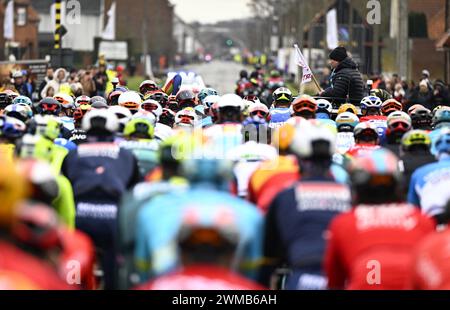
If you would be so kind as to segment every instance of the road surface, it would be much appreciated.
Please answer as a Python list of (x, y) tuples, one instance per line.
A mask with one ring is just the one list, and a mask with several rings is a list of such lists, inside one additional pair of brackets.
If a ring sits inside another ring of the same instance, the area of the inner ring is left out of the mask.
[(202, 76), (203, 79), (206, 85), (211, 87), (217, 90), (221, 95), (228, 93), (234, 93), (235, 82), (239, 79), (239, 72), (244, 69), (246, 69), (244, 66), (233, 62), (229, 62), (225, 61), (216, 60), (209, 63), (188, 66), (184, 69), (187, 71), (192, 71)]

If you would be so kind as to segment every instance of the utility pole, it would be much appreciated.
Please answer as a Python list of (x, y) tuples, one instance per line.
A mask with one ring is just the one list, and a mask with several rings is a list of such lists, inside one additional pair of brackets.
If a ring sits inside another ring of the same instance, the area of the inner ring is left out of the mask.
[(409, 25), (408, 18), (408, 0), (398, 0), (398, 10), (399, 14), (398, 23), (397, 50), (397, 65), (399, 72), (401, 78), (409, 79), (408, 71), (409, 63), (409, 33), (408, 29)]
[(353, 24), (354, 24), (352, 0), (348, 0), (348, 4), (349, 8), (348, 11), (349, 17), (348, 23), (349, 37), (348, 52), (351, 53), (352, 53), (353, 47)]
[(373, 37), (372, 58), (372, 73), (381, 73), (380, 70), (380, 66), (379, 62), (380, 58), (379, 39), (380, 35), (380, 25), (376, 24), (374, 25), (373, 26)]

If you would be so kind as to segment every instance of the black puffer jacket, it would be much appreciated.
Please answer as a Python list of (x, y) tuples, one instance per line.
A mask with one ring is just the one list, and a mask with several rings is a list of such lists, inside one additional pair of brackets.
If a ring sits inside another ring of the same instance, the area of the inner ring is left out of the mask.
[[(322, 94), (322, 97), (333, 98), (349, 98), (352, 103), (358, 103), (364, 98), (365, 94), (365, 88), (363, 80), (357, 65), (351, 58), (348, 57), (344, 60), (343, 60), (333, 72), (330, 77), (331, 87), (327, 88)], [(335, 103), (344, 103), (346, 100), (334, 100)]]

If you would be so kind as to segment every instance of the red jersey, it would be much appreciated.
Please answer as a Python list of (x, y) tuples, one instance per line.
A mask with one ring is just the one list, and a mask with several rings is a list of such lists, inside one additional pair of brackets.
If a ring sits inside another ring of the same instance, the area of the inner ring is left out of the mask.
[(360, 123), (367, 122), (372, 122), (383, 121), (387, 122), (387, 118), (386, 116), (378, 115), (373, 115), (371, 116), (364, 116), (360, 118)]
[(325, 270), (328, 277), (329, 287), (335, 289), (366, 290), (393, 290), (409, 288), (409, 277), (413, 262), (413, 248), (423, 237), (434, 231), (435, 225), (433, 220), (421, 214), (420, 210), (408, 204), (396, 204), (394, 205), (359, 206), (350, 212), (340, 215), (334, 219), (330, 226), (330, 234), (325, 259)]
[(14, 273), (21, 276), (22, 279), (26, 279), (29, 284), (27, 285), (37, 289), (48, 290), (68, 290), (73, 289), (61, 279), (53, 268), (44, 261), (32, 256), (29, 254), (6, 242), (0, 241), (0, 269), (5, 276), (5, 272)]
[(294, 183), (300, 179), (299, 167), (296, 159), (292, 156), (279, 156), (276, 160), (263, 162), (259, 167), (252, 175), (249, 182), (248, 191), (248, 200), (256, 204), (260, 210), (266, 213), (272, 201), (280, 192), (294, 184)]
[(380, 149), (380, 146), (378, 145), (366, 144), (358, 144), (350, 148), (350, 149), (346, 154), (352, 157), (355, 157), (366, 154), (367, 153), (373, 152), (375, 150)]
[(450, 290), (450, 229), (445, 230), (447, 231), (432, 234), (421, 242), (417, 248), (412, 271), (411, 284), (411, 289), (430, 290)]
[(263, 290), (267, 289), (258, 284), (239, 275), (225, 268), (215, 266), (199, 265), (195, 265), (193, 266), (185, 267), (175, 272), (158, 278), (146, 284), (144, 284), (136, 288), (139, 290)]

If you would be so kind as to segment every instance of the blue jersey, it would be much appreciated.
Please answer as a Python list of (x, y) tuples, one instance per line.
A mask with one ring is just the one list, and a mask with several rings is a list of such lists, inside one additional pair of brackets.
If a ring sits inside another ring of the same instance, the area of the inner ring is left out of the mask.
[[(236, 256), (243, 265), (251, 267), (260, 260), (262, 252), (262, 233), (263, 217), (259, 210), (253, 205), (224, 192), (206, 189), (195, 189), (182, 193), (173, 193), (157, 197), (143, 207), (138, 215), (136, 235), (135, 261), (143, 282), (151, 275), (157, 276), (172, 270), (180, 263), (177, 251), (177, 237), (185, 216), (195, 214), (195, 218), (205, 226), (213, 226), (218, 217), (227, 218), (234, 222), (239, 232), (240, 240), (237, 251)], [(249, 275), (252, 275), (253, 270), (249, 270)]]
[(418, 169), (412, 174), (408, 195), (408, 201), (413, 204), (421, 207), (423, 213), (433, 216), (443, 213), (446, 205), (450, 199), (450, 158), (445, 158), (436, 163), (429, 164)]
[(270, 114), (271, 118), (269, 125), (270, 128), (276, 128), (281, 126), (291, 118), (290, 108), (274, 108), (270, 110)]
[(324, 179), (315, 181), (303, 180), (297, 183), (290, 188), (282, 192), (275, 198), (270, 207), (267, 215), (264, 252), (266, 258), (276, 260), (280, 263), (287, 263), (292, 269), (310, 269), (321, 270), (326, 243), (325, 233), (332, 219), (341, 212), (345, 212), (351, 208), (351, 193), (348, 186)]
[(436, 149), (435, 144), (437, 140), (441, 134), (442, 130), (448, 127), (446, 127), (442, 128), (436, 129), (430, 132), (429, 135), (430, 138), (432, 143), (431, 144), (431, 149), (430, 149), (432, 154), (436, 156), (437, 154), (437, 153)]

